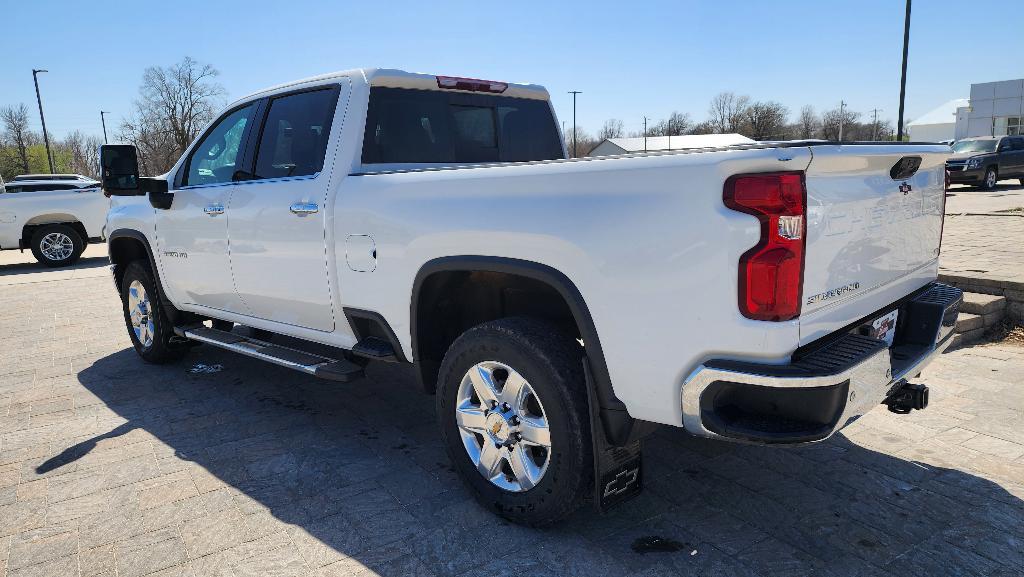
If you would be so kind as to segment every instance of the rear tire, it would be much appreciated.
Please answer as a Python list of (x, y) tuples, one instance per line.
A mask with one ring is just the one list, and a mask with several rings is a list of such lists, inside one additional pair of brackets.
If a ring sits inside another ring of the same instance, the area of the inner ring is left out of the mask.
[(32, 254), (38, 262), (48, 267), (62, 267), (71, 265), (78, 261), (85, 248), (85, 244), (79, 232), (71, 226), (60, 224), (42, 226), (35, 230), (30, 241)]
[(998, 180), (998, 176), (997, 171), (995, 167), (990, 167), (986, 169), (985, 177), (982, 186), (982, 190), (993, 190), (996, 188), (996, 184)]
[[(550, 324), (526, 318), (506, 318), (477, 325), (464, 333), (450, 347), (440, 367), (437, 396), (437, 413), (444, 443), (457, 473), (480, 504), (508, 520), (530, 526), (546, 526), (563, 519), (577, 509), (589, 495), (593, 480), (591, 434), (581, 350), (577, 343)], [(486, 385), (485, 396), (495, 392), (488, 402), (477, 393)]]
[(180, 359), (188, 350), (187, 342), (176, 342), (172, 324), (168, 318), (159, 297), (153, 275), (147, 266), (141, 261), (134, 261), (128, 265), (122, 280), (121, 296), (125, 322), (135, 350), (144, 361), (155, 364), (162, 364)]

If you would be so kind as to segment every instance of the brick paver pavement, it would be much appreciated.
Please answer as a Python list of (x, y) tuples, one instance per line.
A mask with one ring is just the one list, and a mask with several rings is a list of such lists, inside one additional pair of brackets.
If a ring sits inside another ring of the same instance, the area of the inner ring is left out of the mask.
[(995, 191), (979, 191), (964, 187), (955, 187), (947, 198), (946, 217), (939, 274), (946, 275), (947, 282), (955, 282), (960, 286), (986, 287), (975, 289), (1006, 296), (1010, 304), (1008, 312), (1018, 320), (1024, 320), (1024, 187), (1003, 180)]
[[(642, 497), (603, 518), (586, 509), (556, 528), (540, 531), (508, 525), (477, 506), (460, 486), (437, 439), (432, 398), (417, 392), (408, 366), (372, 366), (367, 379), (342, 387), (206, 347), (196, 347), (182, 363), (158, 367), (143, 365), (131, 349), (109, 278), (88, 273), (56, 280), (29, 267), (0, 267), (0, 577), (54, 576), (429, 575), (545, 576), (660, 575), (786, 576), (821, 575), (1022, 575), (1024, 564), (1024, 348), (993, 344), (947, 353), (923, 375), (932, 388), (932, 407), (902, 418), (878, 408), (829, 441), (802, 449), (767, 449), (700, 440), (667, 428), (646, 443), (647, 489)], [(678, 542), (677, 551), (637, 553), (633, 544), (650, 536)], [(214, 374), (190, 373), (197, 363), (224, 367)], [(82, 269), (96, 273), (102, 261), (88, 260)], [(22, 276), (11, 285), (8, 270)]]

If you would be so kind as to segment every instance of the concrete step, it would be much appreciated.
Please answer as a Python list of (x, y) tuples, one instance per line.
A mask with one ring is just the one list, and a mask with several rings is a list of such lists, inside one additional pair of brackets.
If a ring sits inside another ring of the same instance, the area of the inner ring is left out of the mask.
[(976, 330), (984, 329), (984, 318), (980, 315), (962, 312), (960, 312), (955, 325), (955, 332), (960, 333), (965, 333)]
[(978, 315), (986, 315), (1003, 311), (1007, 305), (1005, 297), (978, 293), (965, 292), (963, 303), (960, 309), (961, 313), (966, 313)]
[(1006, 312), (1007, 304), (1005, 297), (1001, 296), (970, 292), (965, 292), (963, 301), (955, 327), (955, 333), (952, 345), (953, 347), (970, 345), (984, 339), (987, 332), (993, 327), (1002, 322)]
[(972, 344), (983, 340), (986, 330), (983, 328), (979, 328), (970, 331), (957, 333), (952, 337), (951, 348), (955, 348)]

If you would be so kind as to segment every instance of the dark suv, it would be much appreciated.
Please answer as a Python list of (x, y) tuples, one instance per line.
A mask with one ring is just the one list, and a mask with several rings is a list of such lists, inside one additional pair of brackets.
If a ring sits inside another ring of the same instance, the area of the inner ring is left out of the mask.
[(987, 190), (995, 189), (997, 180), (1016, 177), (1024, 185), (1024, 136), (1000, 136), (996, 137), (977, 137), (958, 140), (952, 146), (953, 154), (946, 163), (949, 184), (967, 184), (979, 186)]

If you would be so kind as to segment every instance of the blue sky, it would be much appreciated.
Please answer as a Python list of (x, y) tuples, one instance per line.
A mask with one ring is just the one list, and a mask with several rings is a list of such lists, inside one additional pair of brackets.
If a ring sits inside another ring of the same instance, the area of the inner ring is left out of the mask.
[[(230, 100), (269, 85), (329, 71), (366, 66), (394, 67), (424, 72), (537, 83), (547, 85), (561, 119), (571, 122), (572, 101), (566, 90), (579, 90), (577, 122), (592, 133), (608, 118), (622, 118), (628, 130), (639, 130), (644, 115), (658, 120), (676, 109), (703, 120), (711, 97), (724, 90), (780, 101), (795, 115), (804, 103), (824, 111), (845, 100), (852, 109), (868, 116), (872, 108), (884, 109), (879, 115), (896, 123), (904, 4), (902, 0), (736, 1), (644, 1), (534, 2), (433, 1), (315, 2), (305, 0), (232, 2), (181, 0), (154, 2), (10, 0), (3, 7), (5, 46), (0, 64), (0, 105), (26, 103), (38, 128), (31, 68), (49, 69), (40, 78), (48, 127), (58, 138), (75, 129), (100, 135), (99, 109), (108, 110), (108, 131), (131, 109), (145, 66), (173, 64), (187, 55), (217, 67)], [(1022, 20), (1019, 0), (978, 0), (972, 1), (918, 0), (913, 8), (906, 118), (912, 119), (951, 99), (968, 96), (970, 83), (1024, 77), (1024, 51), (1008, 47), (1019, 45)]]

